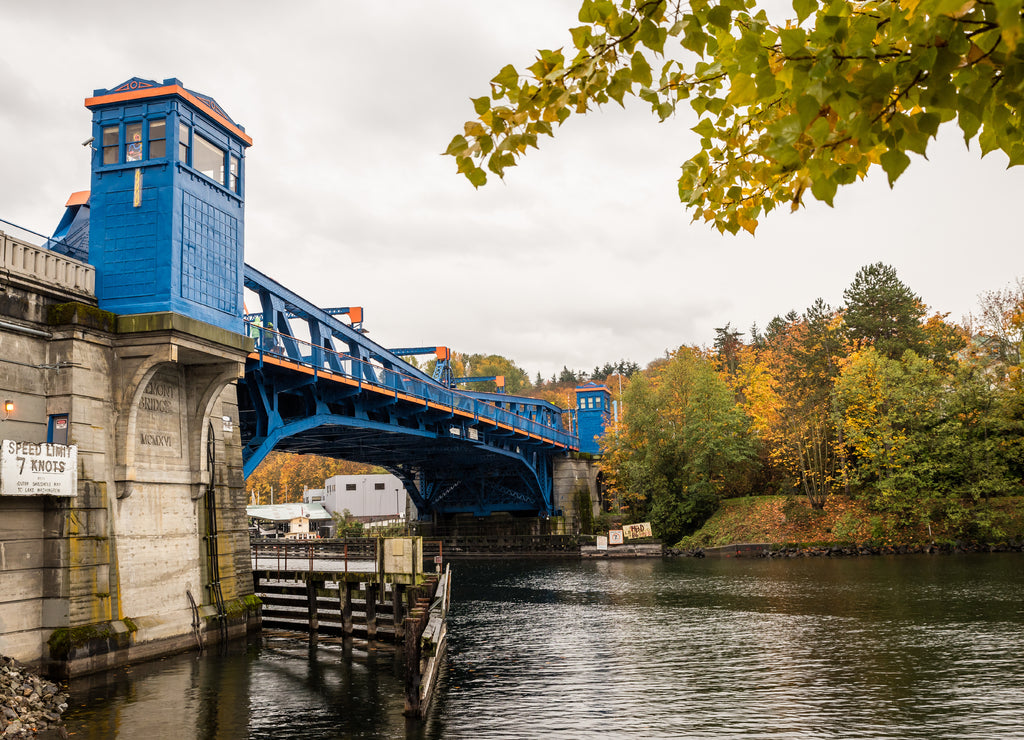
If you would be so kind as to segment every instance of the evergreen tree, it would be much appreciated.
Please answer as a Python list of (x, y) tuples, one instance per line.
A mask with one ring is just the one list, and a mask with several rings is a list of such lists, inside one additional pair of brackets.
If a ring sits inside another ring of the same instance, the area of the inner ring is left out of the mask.
[(714, 345), (719, 362), (719, 367), (731, 375), (736, 373), (738, 361), (738, 351), (742, 344), (742, 332), (731, 328), (731, 322), (727, 322), (725, 326), (713, 329), (716, 333)]
[(906, 350), (913, 350), (923, 354), (925, 335), (920, 323), (926, 311), (920, 298), (909, 289), (897, 276), (894, 268), (879, 262), (860, 268), (850, 286), (843, 292), (846, 303), (845, 320), (848, 335), (857, 349), (872, 345), (881, 355), (898, 360)]

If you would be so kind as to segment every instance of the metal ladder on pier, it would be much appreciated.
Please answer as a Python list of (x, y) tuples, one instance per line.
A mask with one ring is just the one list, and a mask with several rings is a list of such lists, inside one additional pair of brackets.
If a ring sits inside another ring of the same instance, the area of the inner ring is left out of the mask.
[(215, 606), (222, 644), (227, 642), (228, 629), (219, 568), (219, 553), (218, 526), (216, 510), (215, 473), (215, 442), (214, 429), (211, 422), (208, 429), (207, 464), (210, 476), (204, 495), (204, 503), (206, 511), (206, 534), (204, 538), (206, 544), (210, 600)]

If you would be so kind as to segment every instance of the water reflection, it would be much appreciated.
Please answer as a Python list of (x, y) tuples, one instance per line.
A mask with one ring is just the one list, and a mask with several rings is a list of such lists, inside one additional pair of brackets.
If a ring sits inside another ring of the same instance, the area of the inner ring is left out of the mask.
[(1024, 660), (1023, 570), (1021, 555), (772, 560), (456, 561), (448, 665), (429, 721), (408, 723), (402, 715), (402, 684), (392, 652), (342, 641), (311, 646), (303, 639), (263, 638), (220, 655), (183, 656), (138, 666), (105, 679), (73, 683), (68, 725), (78, 738), (574, 738), (969, 738), (1024, 737)]
[(423, 736), (423, 723), (407, 723), (403, 715), (403, 689), (392, 649), (355, 647), (350, 639), (312, 644), (300, 636), (264, 638), (230, 645), (225, 652), (171, 657), (102, 676), (76, 680), (71, 685), (72, 702), (66, 717), (67, 729), (77, 737), (93, 739), (136, 738), (196, 740), (250, 738), (415, 738)]

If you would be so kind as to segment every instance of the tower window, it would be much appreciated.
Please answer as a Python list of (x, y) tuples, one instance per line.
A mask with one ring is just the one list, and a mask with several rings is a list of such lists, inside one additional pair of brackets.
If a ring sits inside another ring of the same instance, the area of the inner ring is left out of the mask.
[(149, 145), (149, 159), (155, 159), (166, 157), (166, 119), (149, 120), (149, 129), (148, 133)]
[(127, 124), (125, 128), (126, 136), (126, 162), (137, 162), (143, 159), (142, 122), (133, 123)]
[(178, 160), (184, 164), (190, 164), (190, 129), (186, 124), (179, 124), (178, 138), (179, 142), (178, 149)]
[(240, 193), (240, 180), (239, 176), (240, 172), (240, 159), (231, 153), (229, 156), (228, 188), (233, 192)]
[(221, 149), (198, 134), (194, 138), (194, 146), (192, 167), (204, 175), (223, 185), (225, 181), (225, 152)]
[(103, 164), (106, 165), (119, 163), (120, 157), (120, 151), (119, 126), (103, 127), (102, 137)]

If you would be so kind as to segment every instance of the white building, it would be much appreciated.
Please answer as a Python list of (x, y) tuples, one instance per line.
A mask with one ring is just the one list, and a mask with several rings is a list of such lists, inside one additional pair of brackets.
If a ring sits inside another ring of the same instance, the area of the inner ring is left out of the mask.
[(367, 475), (344, 475), (331, 477), (325, 481), (323, 489), (310, 489), (304, 492), (303, 499), (305, 503), (320, 503), (331, 514), (341, 514), (346, 510), (358, 520), (364, 523), (389, 521), (406, 522), (413, 505), (400, 479), (392, 474), (371, 474)]
[(320, 525), (332, 522), (331, 516), (320, 503), (303, 502), (303, 504), (291, 503), (271, 505), (254, 505), (246, 507), (247, 515), (253, 523), (259, 536), (279, 536), (291, 539), (305, 539), (319, 536)]

